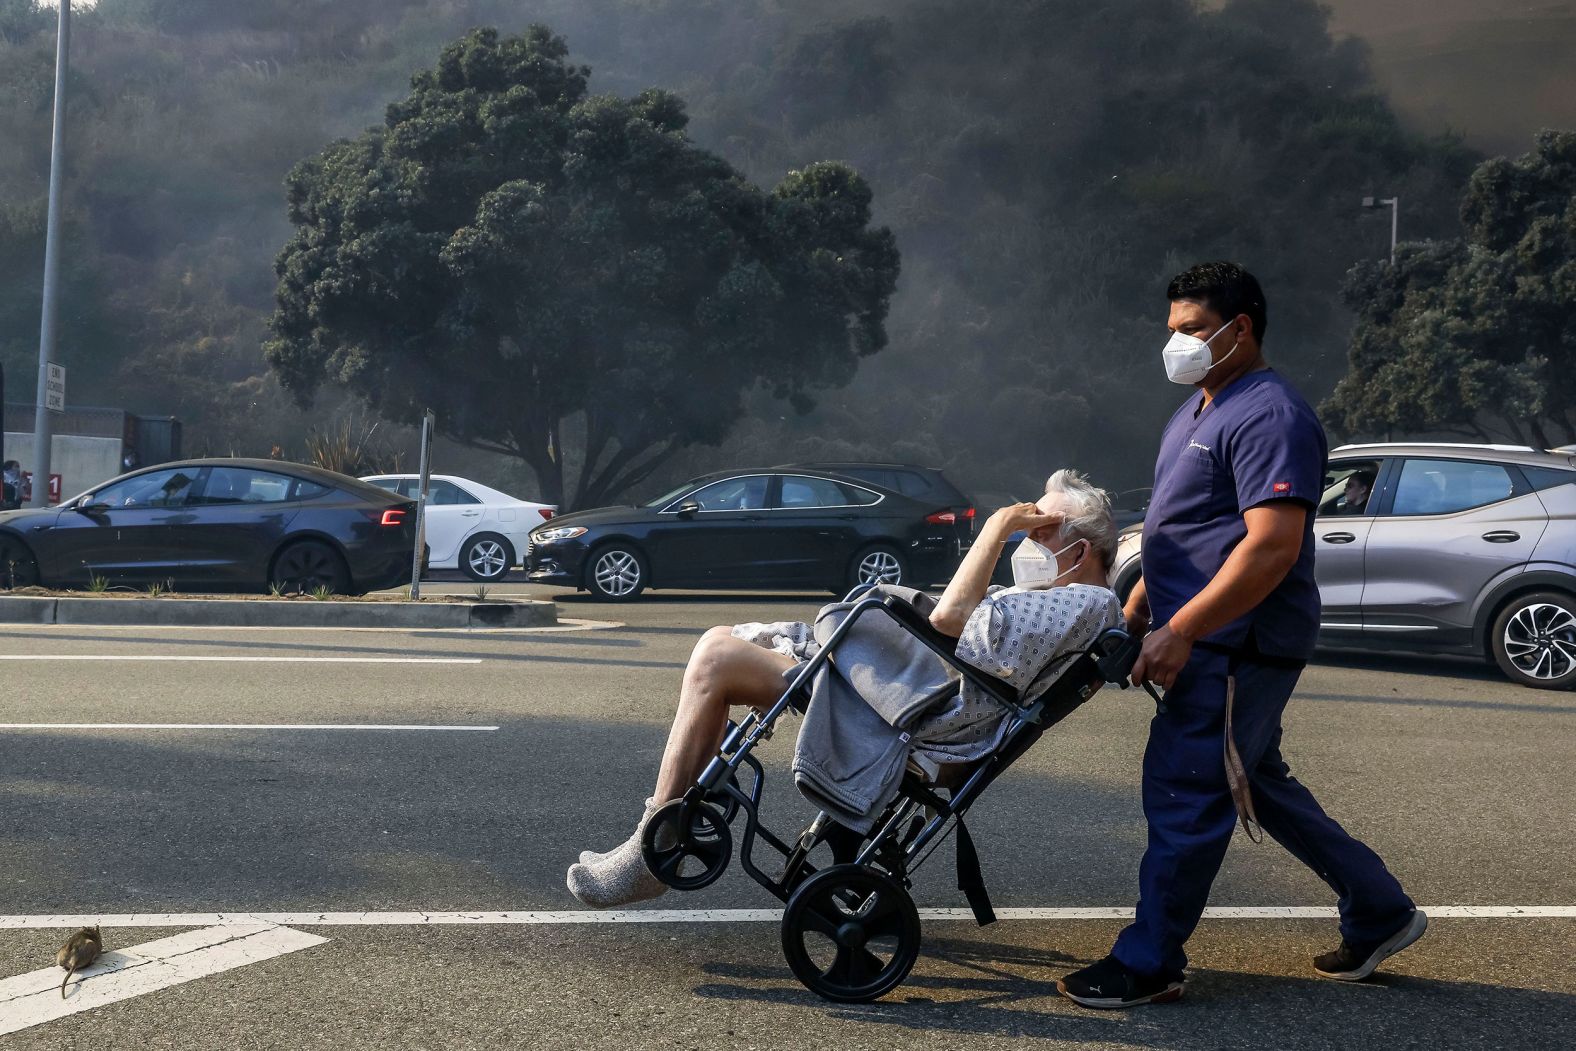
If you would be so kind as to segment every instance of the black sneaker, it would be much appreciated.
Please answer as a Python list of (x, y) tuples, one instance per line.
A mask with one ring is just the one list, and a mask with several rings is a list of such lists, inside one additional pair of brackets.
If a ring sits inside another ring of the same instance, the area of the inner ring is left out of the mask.
[(1184, 982), (1181, 977), (1143, 976), (1131, 970), (1113, 956), (1108, 956), (1099, 962), (1069, 975), (1058, 981), (1057, 988), (1064, 996), (1085, 1007), (1101, 1009), (1121, 1009), (1144, 1004), (1174, 1002), (1183, 996)]
[(1335, 951), (1317, 956), (1314, 960), (1314, 970), (1322, 977), (1345, 981), (1358, 981), (1369, 977), (1381, 962), (1411, 945), (1423, 935), (1427, 927), (1427, 916), (1421, 911), (1414, 911), (1408, 921), (1395, 933), (1381, 942), (1354, 945), (1343, 939), (1341, 946)]

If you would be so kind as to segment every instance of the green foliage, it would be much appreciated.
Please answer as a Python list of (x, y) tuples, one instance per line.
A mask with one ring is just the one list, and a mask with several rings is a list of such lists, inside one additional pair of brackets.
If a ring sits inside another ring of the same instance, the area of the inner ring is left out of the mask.
[[(538, 25), (519, 38), (479, 29), (444, 50), (436, 67), (414, 76), (411, 96), (390, 106), (385, 126), (333, 146), (293, 170), (289, 182), (290, 219), (299, 228), (275, 264), (280, 278), (267, 358), (288, 388), (307, 399), (326, 381), (345, 385), (391, 419), (414, 423), (428, 406), (452, 438), (520, 456), (534, 468), (547, 501), (594, 505), (640, 482), (688, 444), (718, 445), (743, 411), (743, 395), (759, 381), (801, 406), (817, 388), (847, 384), (859, 358), (885, 345), (883, 321), (899, 267), (891, 233), (870, 227), (871, 191), (845, 164), (821, 163), (790, 173), (769, 195), (749, 184), (725, 161), (688, 141), (683, 103), (655, 88), (627, 99), (586, 95), (587, 68), (568, 64), (566, 43)], [(566, 419), (585, 423), (578, 484), (567, 494), (561, 456)]]
[(1539, 134), (1534, 151), (1515, 160), (1500, 157), (1483, 162), (1472, 175), (1460, 208), (1466, 233), (1463, 239), (1404, 246), (1394, 267), (1366, 264), (1353, 270), (1345, 294), (1358, 315), (1350, 350), (1350, 369), (1323, 410), (1339, 428), (1354, 433), (1457, 431), (1480, 437), (1503, 436), (1545, 448), (1576, 438), (1576, 132)]
[(362, 415), (352, 415), (341, 419), (324, 430), (311, 430), (306, 437), (307, 462), (323, 469), (351, 476), (396, 473), (400, 471), (403, 456), (379, 433), (383, 425)]

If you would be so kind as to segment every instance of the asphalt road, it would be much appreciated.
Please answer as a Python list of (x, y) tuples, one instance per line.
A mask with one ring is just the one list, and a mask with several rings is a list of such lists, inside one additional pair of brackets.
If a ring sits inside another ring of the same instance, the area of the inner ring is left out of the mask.
[[(34, 916), (266, 912), (579, 912), (562, 879), (581, 848), (606, 848), (629, 834), (652, 780), (685, 659), (698, 633), (711, 624), (807, 617), (824, 595), (666, 596), (614, 607), (559, 593), (562, 616), (622, 625), (563, 632), (412, 632), (0, 628), (0, 981), (50, 965), (66, 929), (14, 929)], [(1381, 980), (1355, 987), (1316, 979), (1307, 962), (1336, 941), (1332, 920), (1209, 919), (1192, 941), (1189, 992), (1180, 1005), (1092, 1014), (1056, 998), (1056, 977), (1104, 954), (1121, 921), (1100, 919), (1006, 920), (983, 930), (964, 920), (926, 920), (924, 951), (910, 981), (878, 1005), (845, 1008), (814, 999), (787, 972), (774, 922), (297, 925), (327, 942), (0, 1036), (0, 1048), (913, 1048), (1071, 1046), (1164, 1048), (1565, 1047), (1576, 1045), (1576, 918), (1436, 918), (1426, 939), (1392, 961)], [(1287, 718), (1287, 756), (1330, 811), (1377, 848), (1423, 906), (1575, 906), (1576, 696), (1524, 690), (1471, 663), (1374, 656), (1326, 656), (1309, 669)], [(970, 817), (997, 907), (1130, 907), (1144, 834), (1136, 789), (1148, 698), (1110, 688), (1049, 734)], [(1212, 896), (1214, 906), (1330, 906), (1329, 890), (1276, 846), (1238, 838)], [(766, 909), (775, 903), (735, 866), (713, 887), (652, 903), (667, 910)], [(810, 815), (783, 775), (790, 733), (769, 745), (767, 821), (791, 832)], [(920, 907), (962, 907), (945, 851), (915, 881)], [(179, 930), (108, 925), (110, 948), (136, 946)], [(280, 725), (400, 725), (462, 729), (276, 729)], [(106, 723), (204, 725), (202, 729), (103, 728)]]

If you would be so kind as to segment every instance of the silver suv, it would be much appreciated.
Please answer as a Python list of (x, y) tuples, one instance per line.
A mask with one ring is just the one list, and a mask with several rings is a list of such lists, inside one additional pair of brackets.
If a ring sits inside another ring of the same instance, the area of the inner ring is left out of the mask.
[[(1389, 443), (1345, 446), (1332, 450), (1315, 525), (1317, 578), (1323, 604), (1321, 645), (1474, 654), (1493, 659), (1509, 679), (1532, 687), (1559, 689), (1576, 688), (1576, 450), (1540, 451), (1521, 446)], [(1113, 585), (1123, 600), (1139, 576), (1140, 528), (1123, 533)]]

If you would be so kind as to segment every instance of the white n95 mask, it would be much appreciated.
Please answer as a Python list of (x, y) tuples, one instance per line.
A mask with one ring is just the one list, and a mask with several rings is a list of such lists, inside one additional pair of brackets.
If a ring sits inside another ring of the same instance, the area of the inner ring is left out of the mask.
[(1074, 572), (1078, 568), (1078, 564), (1063, 572), (1057, 572), (1056, 557), (1085, 541), (1078, 540), (1053, 553), (1032, 539), (1026, 537), (1016, 549), (1011, 557), (1014, 585), (1026, 589), (1040, 589), (1052, 587), (1062, 577)]
[(1163, 358), (1168, 378), (1175, 383), (1193, 385), (1203, 380), (1214, 365), (1223, 363), (1236, 351), (1238, 343), (1218, 362), (1212, 362), (1209, 344), (1215, 338), (1234, 324), (1234, 318), (1206, 340), (1179, 332), (1173, 334), (1163, 350)]

